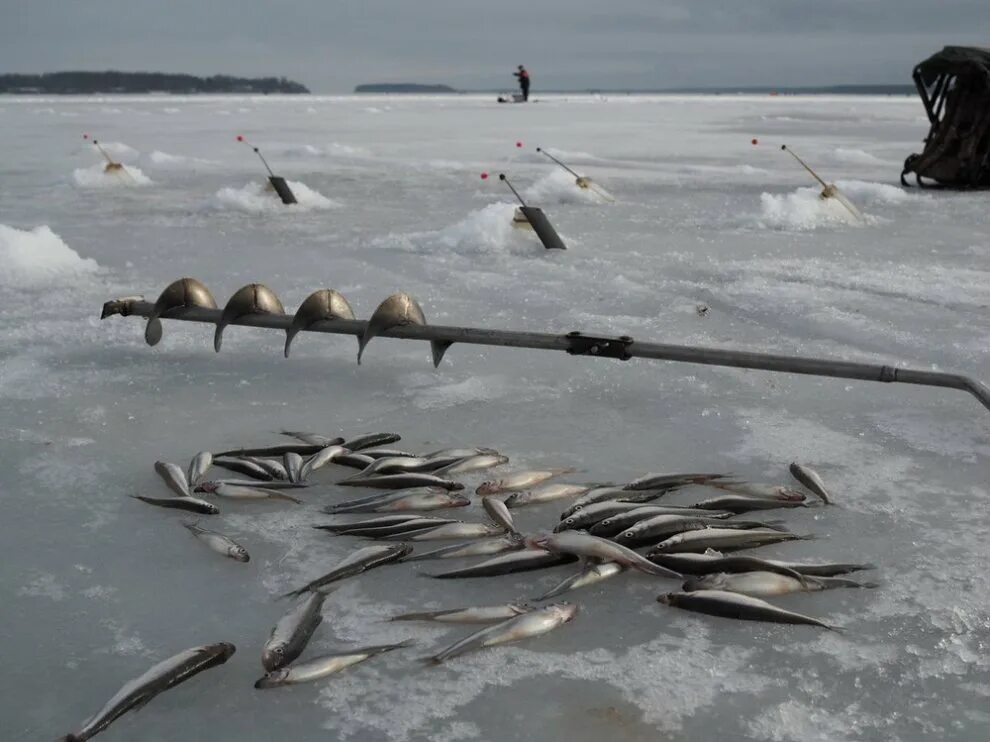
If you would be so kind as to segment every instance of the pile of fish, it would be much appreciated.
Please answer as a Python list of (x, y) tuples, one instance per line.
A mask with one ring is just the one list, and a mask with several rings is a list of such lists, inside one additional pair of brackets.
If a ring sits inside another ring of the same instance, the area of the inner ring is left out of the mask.
[[(844, 587), (877, 587), (841, 576), (874, 567), (870, 564), (785, 562), (739, 553), (765, 545), (812, 538), (788, 530), (780, 520), (768, 519), (769, 511), (825, 506), (832, 500), (821, 477), (809, 467), (791, 463), (790, 473), (800, 486), (748, 483), (726, 473), (649, 474), (623, 483), (562, 482), (574, 469), (523, 470), (498, 474), (475, 486), (472, 498), (462, 478), (509, 464), (509, 458), (490, 448), (449, 448), (420, 454), (389, 448), (401, 438), (395, 433), (370, 433), (348, 438), (283, 430), (295, 442), (196, 455), (186, 468), (158, 461), (154, 468), (174, 496), (134, 496), (151, 505), (213, 516), (221, 512), (215, 501), (271, 501), (299, 505), (329, 483), (318, 483), (314, 475), (325, 468), (351, 472), (334, 482), (339, 496), (320, 510), (337, 518), (312, 525), (329, 536), (358, 538), (365, 541), (324, 573), (281, 596), (294, 601), (260, 649), (264, 673), (254, 687), (264, 689), (318, 680), (387, 652), (412, 646), (412, 640), (378, 646), (350, 647), (307, 659), (300, 659), (322, 620), (322, 607), (339, 582), (387, 565), (478, 557), (478, 562), (428, 574), (438, 580), (494, 577), (577, 563), (577, 571), (531, 601), (396, 614), (391, 621), (421, 621), (482, 626), (424, 660), (438, 664), (465, 653), (544, 634), (575, 619), (579, 606), (568, 602), (546, 603), (556, 597), (632, 572), (682, 583), (680, 590), (661, 593), (655, 600), (664, 605), (724, 618), (810, 625), (835, 630), (831, 623), (774, 605), (765, 598)], [(100, 711), (63, 741), (78, 742), (89, 739), (127, 711), (137, 709), (159, 693), (226, 661), (234, 652), (233, 645), (223, 642), (182, 651), (124, 686)], [(190, 521), (181, 524), (214, 552), (240, 562), (250, 561), (248, 550), (232, 538)], [(565, 508), (547, 530), (523, 533), (515, 522), (520, 510), (566, 502)], [(474, 521), (451, 518), (449, 512), (478, 502), (486, 518)], [(685, 504), (668, 504), (666, 495), (710, 490)], [(352, 497), (338, 493), (374, 489), (374, 494)]]

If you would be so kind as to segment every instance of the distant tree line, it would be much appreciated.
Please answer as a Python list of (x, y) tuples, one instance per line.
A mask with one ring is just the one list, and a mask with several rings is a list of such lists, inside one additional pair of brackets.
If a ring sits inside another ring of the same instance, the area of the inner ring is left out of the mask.
[(19, 74), (0, 75), (0, 93), (84, 94), (105, 93), (145, 93), (162, 92), (184, 94), (207, 93), (284, 93), (297, 94), (311, 92), (301, 84), (283, 77), (245, 78), (222, 75), (203, 77), (185, 74), (172, 74), (156, 72), (132, 72), (110, 71), (97, 72), (79, 71), (64, 71), (37, 75)]

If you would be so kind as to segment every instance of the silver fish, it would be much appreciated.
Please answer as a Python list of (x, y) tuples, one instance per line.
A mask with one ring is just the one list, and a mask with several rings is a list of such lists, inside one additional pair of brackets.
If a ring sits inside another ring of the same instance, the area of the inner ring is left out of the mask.
[(156, 461), (154, 465), (154, 469), (165, 482), (168, 487), (180, 497), (190, 497), (192, 494), (185, 472), (178, 466), (172, 463), (160, 461)]
[[(309, 486), (305, 483), (295, 483), (286, 481), (270, 480), (218, 479), (209, 481), (215, 484), (220, 485), (240, 486), (252, 488), (259, 488), (267, 490), (290, 490), (305, 489)], [(194, 487), (194, 492), (201, 491), (200, 486), (206, 483), (202, 481)]]
[(632, 546), (642, 543), (648, 539), (656, 540), (666, 538), (680, 533), (714, 527), (730, 529), (748, 529), (770, 527), (767, 523), (756, 521), (729, 521), (699, 517), (688, 517), (677, 515), (661, 514), (640, 521), (612, 538), (616, 543)]
[(838, 629), (818, 619), (778, 608), (767, 602), (760, 599), (732, 592), (717, 590), (701, 590), (692, 592), (669, 593), (658, 597), (657, 601), (663, 604), (710, 615), (742, 620), (761, 621), (794, 624), (805, 624), (817, 626), (831, 630)]
[(317, 322), (330, 319), (342, 319), (351, 320), (355, 319), (354, 312), (344, 296), (332, 289), (321, 289), (312, 293), (305, 299), (296, 312), (290, 326), (286, 331), (286, 337), (284, 349), (284, 357), (288, 358), (292, 341), (299, 332), (307, 329)]
[(484, 482), (476, 490), (477, 495), (489, 495), (504, 492), (511, 492), (520, 491), (536, 485), (555, 477), (574, 472), (573, 468), (555, 469), (517, 472), (505, 475), (498, 479)]
[(193, 307), (216, 309), (217, 305), (214, 298), (207, 287), (196, 279), (187, 277), (176, 281), (169, 285), (159, 296), (149, 316), (145, 331), (145, 340), (148, 345), (155, 346), (162, 338), (162, 326), (159, 317), (167, 317), (173, 311), (180, 308)]
[(439, 488), (425, 487), (413, 487), (404, 489), (381, 492), (335, 503), (324, 508), (324, 512), (330, 513), (341, 512), (347, 512), (353, 508), (358, 508), (385, 503), (411, 495), (422, 494), (434, 494), (446, 491)]
[(561, 517), (565, 518), (590, 505), (606, 501), (618, 501), (642, 503), (652, 501), (676, 489), (676, 487), (647, 490), (627, 490), (623, 488), (609, 485), (596, 487), (580, 497), (566, 510), (562, 513)]
[(195, 485), (200, 481), (212, 464), (212, 453), (205, 451), (197, 454), (190, 462), (187, 474), (187, 485), (191, 486)]
[(398, 433), (382, 432), (372, 432), (370, 433), (363, 433), (348, 439), (341, 441), (336, 441), (352, 452), (364, 451), (365, 449), (376, 448), (396, 442), (402, 439)]
[(274, 479), (273, 475), (265, 468), (254, 462), (246, 459), (214, 459), (213, 465), (217, 467), (253, 478), (260, 481), (266, 481)]
[(819, 474), (814, 470), (795, 462), (790, 464), (789, 470), (796, 480), (802, 484), (819, 497), (825, 504), (831, 504), (831, 497), (826, 489), (823, 481)]
[(414, 542), (419, 541), (460, 539), (481, 538), (496, 536), (505, 532), (501, 526), (487, 523), (453, 522), (451, 523), (427, 527), (419, 530), (390, 537)]
[(569, 554), (555, 554), (542, 549), (525, 548), (508, 553), (499, 555), (471, 566), (436, 574), (427, 575), (439, 579), (489, 577), (541, 569), (571, 562), (576, 561), (576, 557)]
[(770, 597), (799, 592), (810, 592), (838, 588), (877, 588), (876, 583), (863, 583), (849, 579), (830, 577), (803, 577), (799, 579), (774, 572), (764, 571), (753, 571), (737, 573), (716, 573), (690, 578), (683, 584), (682, 590), (688, 592), (700, 590), (722, 590), (757, 597)]
[(288, 501), (297, 504), (302, 504), (300, 500), (283, 491), (267, 488), (229, 484), (212, 481), (208, 481), (197, 484), (196, 491), (232, 499), (253, 500), (275, 499)]
[(534, 607), (523, 603), (510, 603), (501, 605), (476, 607), (471, 607), (403, 614), (392, 617), (389, 621), (431, 621), (443, 623), (487, 624), (506, 620), (532, 611)]
[(242, 457), (242, 460), (248, 462), (257, 466), (264, 470), (269, 476), (273, 480), (285, 481), (289, 480), (289, 474), (282, 461), (263, 457)]
[(494, 497), (487, 496), (482, 498), (482, 506), (492, 521), (510, 533), (517, 534), (519, 533), (515, 526), (513, 517), (504, 502)]
[(286, 593), (283, 597), (297, 596), (309, 591), (313, 591), (333, 582), (359, 574), (373, 568), (397, 561), (412, 552), (411, 547), (405, 544), (392, 544), (365, 547), (354, 552), (343, 559), (326, 574), (312, 581), (301, 588)]
[(387, 652), (411, 646), (413, 642), (408, 640), (403, 642), (386, 645), (357, 648), (327, 654), (268, 673), (254, 684), (256, 689), (264, 689), (319, 680), (346, 668)]
[(741, 482), (723, 482), (715, 481), (709, 482), (707, 486), (723, 490), (737, 495), (768, 499), (776, 499), (798, 501), (802, 501), (806, 498), (801, 492), (781, 485)]
[(322, 607), (328, 596), (327, 592), (317, 590), (301, 600), (278, 620), (262, 650), (262, 664), (266, 671), (272, 671), (290, 664), (301, 655), (316, 629), (323, 622)]
[(454, 462), (436, 470), (437, 474), (447, 475), (468, 473), (478, 471), (485, 470), (506, 464), (510, 460), (507, 456), (496, 454), (477, 454), (470, 456), (457, 459)]
[(233, 294), (225, 306), (217, 323), (214, 339), (214, 347), (216, 352), (220, 351), (223, 332), (225, 327), (241, 317), (260, 314), (265, 315), (283, 315), (285, 311), (281, 302), (271, 289), (261, 284), (253, 283), (243, 287)]
[(369, 476), (374, 473), (381, 474), (390, 474), (406, 472), (429, 472), (442, 467), (443, 463), (438, 463), (422, 457), (383, 457), (374, 460), (364, 469), (353, 477), (355, 479)]
[(287, 473), (290, 482), (299, 482), (302, 480), (301, 473), (303, 462), (302, 455), (295, 452), (286, 452), (283, 456), (283, 465)]
[(542, 607), (480, 630), (459, 641), (429, 659), (436, 664), (471, 651), (541, 635), (569, 622), (576, 616), (578, 609), (576, 605), (560, 603)]
[(337, 457), (349, 453), (348, 449), (341, 446), (328, 446), (305, 461), (302, 465), (298, 475), (299, 481), (306, 481), (312, 473), (331, 462)]
[(714, 511), (676, 506), (642, 506), (642, 507), (617, 513), (595, 523), (588, 529), (590, 534), (601, 537), (612, 537), (635, 524), (652, 517), (662, 515), (672, 515), (684, 517), (703, 517), (720, 520), (730, 517), (734, 514), (727, 511)]
[(671, 537), (655, 545), (650, 553), (672, 553), (688, 551), (703, 551), (707, 548), (730, 550), (746, 549), (773, 543), (813, 538), (788, 532), (768, 529), (758, 529), (740, 530), (720, 528), (709, 528), (701, 530), (684, 532)]
[[(423, 326), (427, 324), (422, 309), (416, 300), (408, 294), (402, 293), (397, 293), (388, 297), (382, 302), (371, 316), (359, 341), (359, 348), (357, 360), (359, 365), (366, 346), (371, 339), (385, 331), (398, 326), (415, 325)], [(430, 342), (434, 366), (438, 366), (443, 355), (450, 344), (436, 340)]]
[(250, 555), (245, 548), (230, 538), (217, 532), (202, 528), (196, 523), (182, 523), (184, 527), (197, 538), (217, 553), (243, 563), (250, 562)]
[(362, 449), (360, 454), (372, 460), (387, 457), (403, 457), (416, 458), (417, 455), (410, 452), (404, 451), (397, 449), (377, 448), (372, 448)]
[(626, 566), (613, 562), (606, 562), (598, 564), (589, 564), (580, 572), (567, 578), (535, 600), (541, 601), (556, 597), (566, 592), (595, 584), (620, 574), (627, 570)]
[(373, 457), (362, 454), (351, 453), (339, 456), (335, 460), (335, 464), (352, 468), (362, 470), (375, 460)]
[(347, 513), (378, 512), (382, 513), (408, 511), (421, 511), (425, 512), (442, 509), (470, 506), (470, 499), (460, 494), (434, 488), (425, 488), (432, 491), (415, 492), (406, 491), (358, 503), (345, 503), (335, 506), (324, 507), (324, 512), (331, 513)]
[(432, 528), (457, 521), (448, 519), (424, 517), (419, 517), (395, 524), (338, 530), (334, 530), (319, 526), (314, 527), (321, 530), (330, 530), (339, 535), (351, 535), (366, 538), (386, 538), (408, 534), (419, 533)]
[[(234, 449), (215, 453), (214, 457), (237, 457), (246, 456), (269, 457), (280, 457), (287, 453), (292, 452), (303, 456), (312, 455), (319, 452), (325, 445), (304, 443), (300, 442), (274, 445), (265, 447)], [(332, 440), (327, 445), (340, 445), (344, 442), (340, 437)]]
[(808, 507), (803, 499), (799, 501), (773, 498), (762, 498), (740, 495), (726, 495), (705, 500), (694, 504), (693, 507), (700, 509), (723, 510), (740, 513), (763, 510), (787, 508)]
[(80, 729), (61, 738), (58, 742), (85, 742), (104, 730), (113, 722), (127, 712), (141, 708), (160, 693), (178, 685), (207, 669), (223, 664), (236, 652), (233, 644), (222, 642), (187, 649), (155, 665), (140, 676), (128, 682), (92, 717), (84, 723)]
[[(422, 516), (414, 514), (398, 514), (381, 516), (344, 523), (334, 523), (313, 527), (323, 530), (338, 532), (355, 529), (368, 528), (396, 525), (409, 521), (422, 519)], [(436, 519), (438, 524), (449, 521), (441, 519)]]
[(281, 430), (279, 434), (295, 438), (304, 443), (325, 447), (332, 445), (337, 445), (343, 442), (341, 438), (333, 437), (333, 438), (319, 434), (301, 431), (293, 431)]
[(132, 495), (132, 497), (148, 504), (160, 507), (184, 510), (190, 512), (209, 515), (214, 515), (219, 514), (220, 510), (213, 504), (197, 498), (191, 497), (179, 497), (159, 498), (137, 495)]
[(459, 558), (494, 555), (512, 551), (518, 551), (524, 548), (523, 540), (519, 536), (513, 535), (509, 535), (496, 538), (473, 541), (444, 547), (426, 552), (412, 554), (404, 559), (405, 562), (432, 559)]
[(608, 517), (622, 513), (637, 510), (643, 506), (639, 503), (635, 503), (609, 500), (590, 505), (561, 520), (555, 527), (553, 531), (576, 530), (586, 528)]
[(715, 481), (730, 478), (729, 474), (705, 473), (684, 473), (668, 474), (650, 473), (636, 479), (624, 485), (624, 489), (631, 490), (648, 490), (660, 487), (683, 486), (691, 484), (701, 485)]
[(683, 577), (678, 573), (655, 564), (632, 550), (604, 539), (573, 531), (567, 531), (557, 534), (543, 534), (527, 539), (526, 544), (535, 548), (542, 548), (550, 552), (570, 554), (586, 560), (591, 559), (607, 562), (615, 562), (624, 566), (631, 567), (651, 575), (678, 578)]
[(442, 449), (422, 454), (423, 458), (433, 459), (442, 458), (449, 458), (454, 460), (458, 460), (480, 455), (498, 455), (499, 452), (491, 448), (477, 447), (472, 448), (454, 448)]
[(447, 490), (456, 491), (464, 489), (464, 485), (438, 476), (422, 473), (406, 473), (402, 474), (392, 474), (377, 476), (371, 476), (358, 479), (348, 479), (336, 483), (341, 486), (366, 487), (384, 489), (400, 489), (424, 486), (429, 487), (439, 487)]
[(592, 489), (592, 485), (583, 485), (563, 483), (554, 483), (534, 488), (526, 491), (516, 492), (508, 496), (504, 501), (507, 508), (516, 508), (528, 505), (538, 504), (583, 494)]

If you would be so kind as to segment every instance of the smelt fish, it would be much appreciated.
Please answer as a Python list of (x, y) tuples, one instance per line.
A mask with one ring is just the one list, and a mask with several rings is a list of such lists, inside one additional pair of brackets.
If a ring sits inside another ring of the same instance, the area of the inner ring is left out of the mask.
[(436, 664), (468, 652), (505, 643), (512, 642), (544, 634), (571, 621), (577, 615), (578, 606), (567, 603), (560, 603), (543, 607), (520, 615), (478, 631), (459, 641), (429, 659)]
[(457, 623), (480, 624), (493, 623), (506, 620), (533, 610), (531, 605), (520, 603), (511, 603), (495, 606), (472, 607), (403, 614), (392, 617), (389, 621), (431, 621), (443, 623)]
[(143, 674), (127, 683), (106, 703), (102, 709), (82, 725), (80, 729), (61, 738), (58, 742), (85, 742), (104, 730), (114, 721), (129, 711), (139, 709), (160, 693), (177, 685), (210, 668), (224, 664), (235, 652), (234, 644), (221, 642), (185, 650), (153, 666)]
[(254, 688), (264, 689), (319, 680), (353, 665), (357, 664), (384, 653), (413, 645), (412, 641), (408, 640), (400, 643), (351, 649), (328, 654), (268, 673), (256, 682)]
[(715, 590), (701, 590), (693, 592), (670, 593), (658, 596), (657, 601), (663, 604), (705, 614), (743, 620), (812, 625), (831, 630), (838, 629), (818, 619), (778, 608), (761, 599), (727, 591)]

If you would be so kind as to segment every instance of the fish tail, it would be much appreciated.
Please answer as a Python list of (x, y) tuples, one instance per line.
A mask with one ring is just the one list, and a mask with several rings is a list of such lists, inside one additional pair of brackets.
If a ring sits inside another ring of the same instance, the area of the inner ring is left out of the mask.
[(304, 587), (299, 589), (288, 592), (277, 597), (281, 600), (289, 598), (297, 597), (308, 591), (308, 587)]
[(367, 651), (372, 654), (381, 654), (387, 652), (412, 646), (416, 643), (411, 639), (407, 639), (400, 642), (372, 647), (367, 648)]
[(841, 635), (846, 633), (847, 629), (839, 626), (830, 624), (822, 623), (821, 626), (830, 631), (837, 633)]
[(180, 524), (194, 534), (199, 530), (199, 521), (197, 520), (195, 521), (182, 521)]
[(296, 504), (301, 504), (302, 502), (301, 500), (285, 493), (280, 492), (276, 495), (271, 496), (275, 499), (282, 499), (290, 501)]

